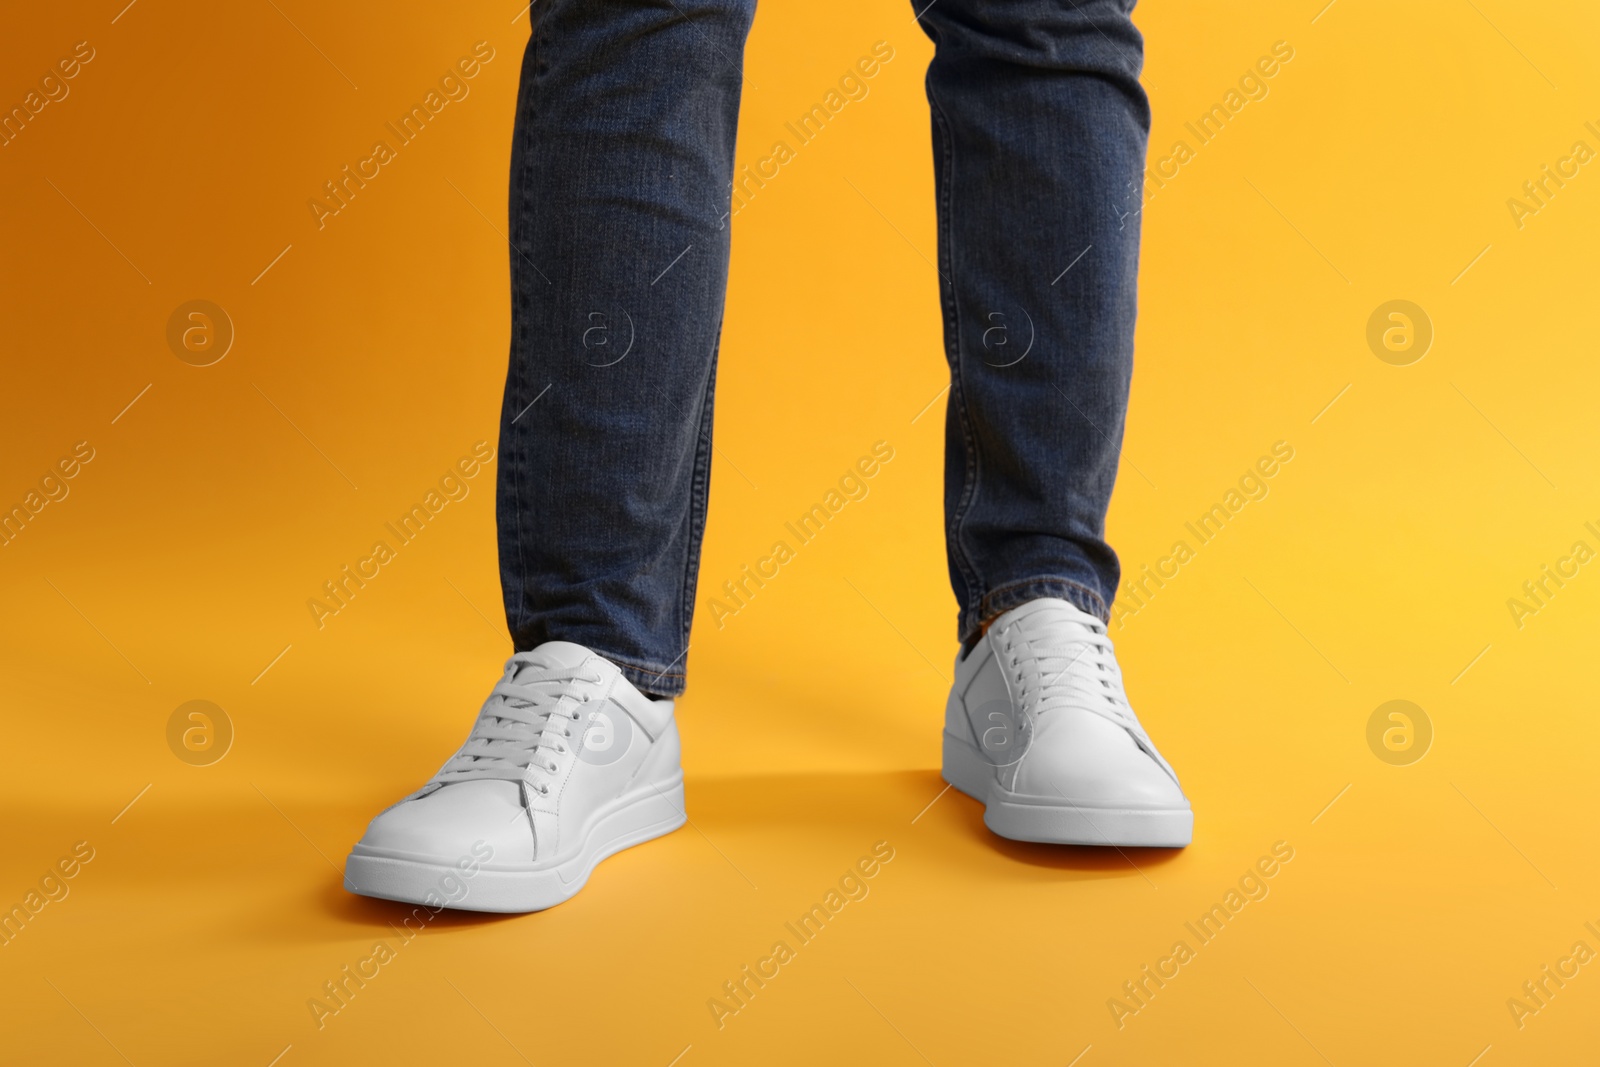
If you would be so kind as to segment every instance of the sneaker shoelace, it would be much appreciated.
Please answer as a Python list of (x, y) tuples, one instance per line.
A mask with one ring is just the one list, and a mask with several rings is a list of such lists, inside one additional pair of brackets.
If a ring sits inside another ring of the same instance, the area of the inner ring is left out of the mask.
[(594, 667), (565, 667), (543, 661), (531, 653), (517, 653), (509, 663), (508, 677), (494, 686), (467, 741), (434, 778), (435, 783), (450, 784), (475, 780), (527, 781), (541, 795), (549, 793), (549, 784), (544, 775), (559, 770), (553, 756), (566, 753), (573, 744), (574, 728), (596, 685), (603, 681)]
[(1075, 709), (1098, 714), (1126, 730), (1138, 746), (1176, 781), (1177, 775), (1155, 747), (1129, 703), (1112, 644), (1103, 621), (1064, 608), (1034, 611), (1013, 622), (999, 636), (1016, 690), (1014, 698), (1023, 714), (1035, 718), (1058, 710)]
[(1024, 711), (1037, 716), (1067, 707), (1097, 713), (1140, 735), (1143, 730), (1125, 695), (1120, 669), (1104, 624), (1097, 619), (1076, 616), (1066, 611), (1040, 610), (1026, 615), (1009, 626), (1001, 636), (1001, 644), (1011, 665), (1012, 682), (1018, 687), (1016, 699)]

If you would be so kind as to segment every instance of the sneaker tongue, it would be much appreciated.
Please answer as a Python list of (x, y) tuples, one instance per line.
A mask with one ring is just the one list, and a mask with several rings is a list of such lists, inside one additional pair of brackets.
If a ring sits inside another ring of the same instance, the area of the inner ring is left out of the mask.
[(1040, 598), (1028, 602), (1007, 613), (1002, 619), (1019, 622), (1025, 619), (1032, 625), (1045, 624), (1049, 621), (1059, 621), (1068, 620), (1092, 631), (1099, 620), (1064, 599), (1054, 598)]
[(516, 665), (511, 681), (524, 672), (551, 668), (568, 669), (577, 667), (592, 658), (603, 660), (584, 646), (575, 643), (559, 641), (550, 641), (542, 644), (525, 654), (527, 660)]

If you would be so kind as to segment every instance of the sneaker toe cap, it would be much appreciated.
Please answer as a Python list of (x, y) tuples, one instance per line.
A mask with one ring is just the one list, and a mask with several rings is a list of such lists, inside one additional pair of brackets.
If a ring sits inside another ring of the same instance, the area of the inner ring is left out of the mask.
[(1074, 804), (1094, 807), (1168, 809), (1189, 807), (1189, 802), (1172, 776), (1134, 740), (1127, 730), (1098, 714), (1087, 712), (1066, 712), (1046, 718), (1017, 769), (1015, 792), (1041, 797), (1060, 798)]
[(522, 804), (518, 783), (486, 780), (449, 784), (421, 798), (402, 802), (374, 818), (360, 842), (361, 848), (428, 858), (451, 864), (463, 859), (483, 859), (484, 846), (491, 848), (494, 859), (500, 862), (530, 862), (534, 856), (534, 838), (527, 813)]

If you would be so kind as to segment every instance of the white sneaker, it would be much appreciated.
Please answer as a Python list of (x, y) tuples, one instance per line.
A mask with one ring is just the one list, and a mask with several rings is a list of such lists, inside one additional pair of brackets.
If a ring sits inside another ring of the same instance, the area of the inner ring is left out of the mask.
[(1178, 847), (1190, 844), (1194, 815), (1172, 769), (1159, 753), (1128, 703), (1112, 646), (1103, 622), (1059, 598), (1035, 599), (998, 617), (970, 652), (957, 658), (943, 741), (943, 776), (952, 786), (986, 804), (984, 823), (999, 836), (1025, 841), (1093, 845)]
[(686, 821), (679, 742), (671, 699), (653, 700), (640, 693), (610, 661), (580, 645), (549, 641), (531, 651), (515, 654), (486, 702), (466, 743), (422, 789), (377, 815), (346, 861), (345, 889), (365, 896), (485, 912), (524, 912), (546, 909), (575, 895), (600, 859), (676, 829)]

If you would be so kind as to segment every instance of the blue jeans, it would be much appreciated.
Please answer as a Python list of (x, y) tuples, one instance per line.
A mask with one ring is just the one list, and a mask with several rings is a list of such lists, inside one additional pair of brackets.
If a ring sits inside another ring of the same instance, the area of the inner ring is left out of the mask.
[[(533, 6), (517, 111), (510, 186), (513, 329), (501, 425), (497, 511), (503, 589), (510, 631), (518, 651), (552, 639), (579, 642), (611, 658), (641, 690), (666, 697), (682, 692), (708, 492), (715, 376), (729, 258), (729, 223), (743, 52), (755, 0), (543, 0)], [(1118, 464), (1131, 371), (1142, 182), (1150, 110), (1138, 80), (1143, 48), (1126, 0), (918, 0), (919, 23), (937, 47), (927, 73), (938, 213), (938, 264), (950, 385), (947, 413), (944, 505), (949, 572), (959, 609), (957, 637), (970, 641), (992, 617), (1038, 596), (1062, 597), (1105, 619), (1120, 579), (1118, 559), (1104, 539), (1104, 519)]]

